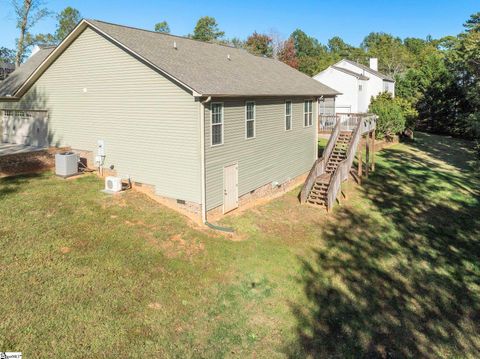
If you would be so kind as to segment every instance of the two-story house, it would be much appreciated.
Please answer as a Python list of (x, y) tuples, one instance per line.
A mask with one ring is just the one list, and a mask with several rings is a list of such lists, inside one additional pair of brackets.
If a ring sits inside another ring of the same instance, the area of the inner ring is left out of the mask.
[(378, 58), (370, 58), (370, 67), (350, 60), (344, 59), (329, 67), (312, 78), (342, 93), (335, 98), (335, 113), (366, 113), (370, 104), (371, 98), (383, 92), (390, 92), (394, 97), (395, 91), (395, 79), (378, 71)]

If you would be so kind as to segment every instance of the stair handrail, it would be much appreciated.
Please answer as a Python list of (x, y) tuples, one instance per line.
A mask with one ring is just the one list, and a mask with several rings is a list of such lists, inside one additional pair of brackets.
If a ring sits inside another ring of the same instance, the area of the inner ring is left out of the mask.
[(340, 118), (336, 115), (336, 123), (331, 135), (323, 152), (322, 157), (318, 158), (313, 165), (305, 181), (300, 194), (300, 199), (301, 203), (306, 203), (309, 194), (312, 189), (315, 182), (316, 178), (322, 175), (325, 171), (326, 164), (333, 150), (338, 137), (340, 133)]
[(348, 179), (348, 174), (353, 162), (362, 133), (365, 118), (361, 116), (357, 123), (357, 125), (352, 135), (351, 143), (347, 151), (347, 155), (345, 159), (341, 161), (331, 177), (327, 192), (327, 210), (331, 210), (340, 190), (342, 182)]

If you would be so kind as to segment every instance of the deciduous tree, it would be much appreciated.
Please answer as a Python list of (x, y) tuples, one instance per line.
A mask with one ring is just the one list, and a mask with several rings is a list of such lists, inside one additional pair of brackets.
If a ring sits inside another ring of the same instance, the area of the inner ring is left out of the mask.
[(369, 56), (379, 58), (379, 70), (394, 77), (407, 69), (411, 60), (408, 52), (403, 44), (401, 39), (385, 33), (372, 32), (364, 38), (361, 47), (366, 51)]
[(245, 43), (245, 47), (250, 53), (267, 57), (272, 57), (273, 52), (272, 45), (272, 38), (265, 34), (262, 34), (255, 32), (248, 37)]
[(279, 60), (296, 69), (298, 69), (299, 64), (293, 39), (289, 37), (289, 39), (285, 41), (279, 51), (278, 58)]
[(35, 34), (37, 35), (28, 34), (26, 38), (26, 42), (31, 46), (32, 45), (47, 46), (45, 45), (58, 45), (76, 26), (80, 22), (81, 18), (80, 12), (76, 9), (71, 7), (67, 7), (60, 12), (56, 16), (57, 21), (56, 30), (54, 34), (49, 33), (43, 34)]
[(163, 21), (156, 24), (155, 25), (155, 30), (156, 32), (165, 33), (169, 34), (170, 32), (170, 28), (167, 22), (165, 21)]
[(27, 43), (26, 41), (29, 36), (29, 31), (36, 23), (50, 14), (49, 10), (43, 7), (43, 3), (42, 0), (12, 0), (11, 3), (13, 7), (17, 23), (16, 25), (19, 31), (19, 36), (17, 40), (17, 47), (15, 61), (16, 68), (18, 67), (24, 59), (26, 52), (31, 44)]

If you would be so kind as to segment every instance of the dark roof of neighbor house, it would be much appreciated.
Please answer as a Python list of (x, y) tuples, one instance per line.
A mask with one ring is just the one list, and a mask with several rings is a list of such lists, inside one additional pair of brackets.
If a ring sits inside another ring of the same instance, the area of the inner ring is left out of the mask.
[(336, 95), (338, 92), (281, 62), (270, 58), (252, 55), (245, 50), (219, 44), (204, 42), (182, 37), (118, 25), (96, 20), (86, 20), (92, 25), (181, 82), (202, 95), (221, 96), (316, 95)]
[(2, 63), (0, 63), (0, 68), (1, 68), (9, 70), (13, 70), (15, 69), (15, 65), (11, 63), (0, 62)]
[(359, 74), (353, 71), (343, 68), (335, 66), (332, 66), (332, 68), (350, 75), (355, 77), (361, 80), (368, 80), (369, 78), (361, 74)]
[(47, 57), (55, 48), (54, 46), (48, 47), (41, 48), (34, 54), (30, 58), (11, 73), (5, 80), (0, 83), (0, 97), (13, 96), (18, 89), (25, 83), (30, 76), (43, 62)]
[(360, 68), (365, 71), (377, 76), (377, 77), (381, 78), (386, 81), (395, 82), (395, 81), (392, 77), (381, 73), (381, 72), (374, 70), (369, 67), (354, 61), (346, 59), (341, 60), (344, 61), (345, 61)]

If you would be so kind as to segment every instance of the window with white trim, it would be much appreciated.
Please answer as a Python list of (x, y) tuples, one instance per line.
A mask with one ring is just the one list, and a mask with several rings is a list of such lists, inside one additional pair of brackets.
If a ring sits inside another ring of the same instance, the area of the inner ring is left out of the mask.
[(285, 104), (285, 130), (288, 131), (292, 129), (292, 101), (286, 101)]
[(305, 100), (304, 103), (304, 127), (308, 127), (313, 125), (313, 101), (311, 100)]
[(245, 103), (245, 117), (246, 125), (245, 123), (246, 129), (246, 137), (247, 139), (256, 137), (255, 136), (255, 102), (251, 101), (249, 101)]
[(211, 146), (224, 144), (223, 143), (223, 103), (212, 103), (211, 106)]

